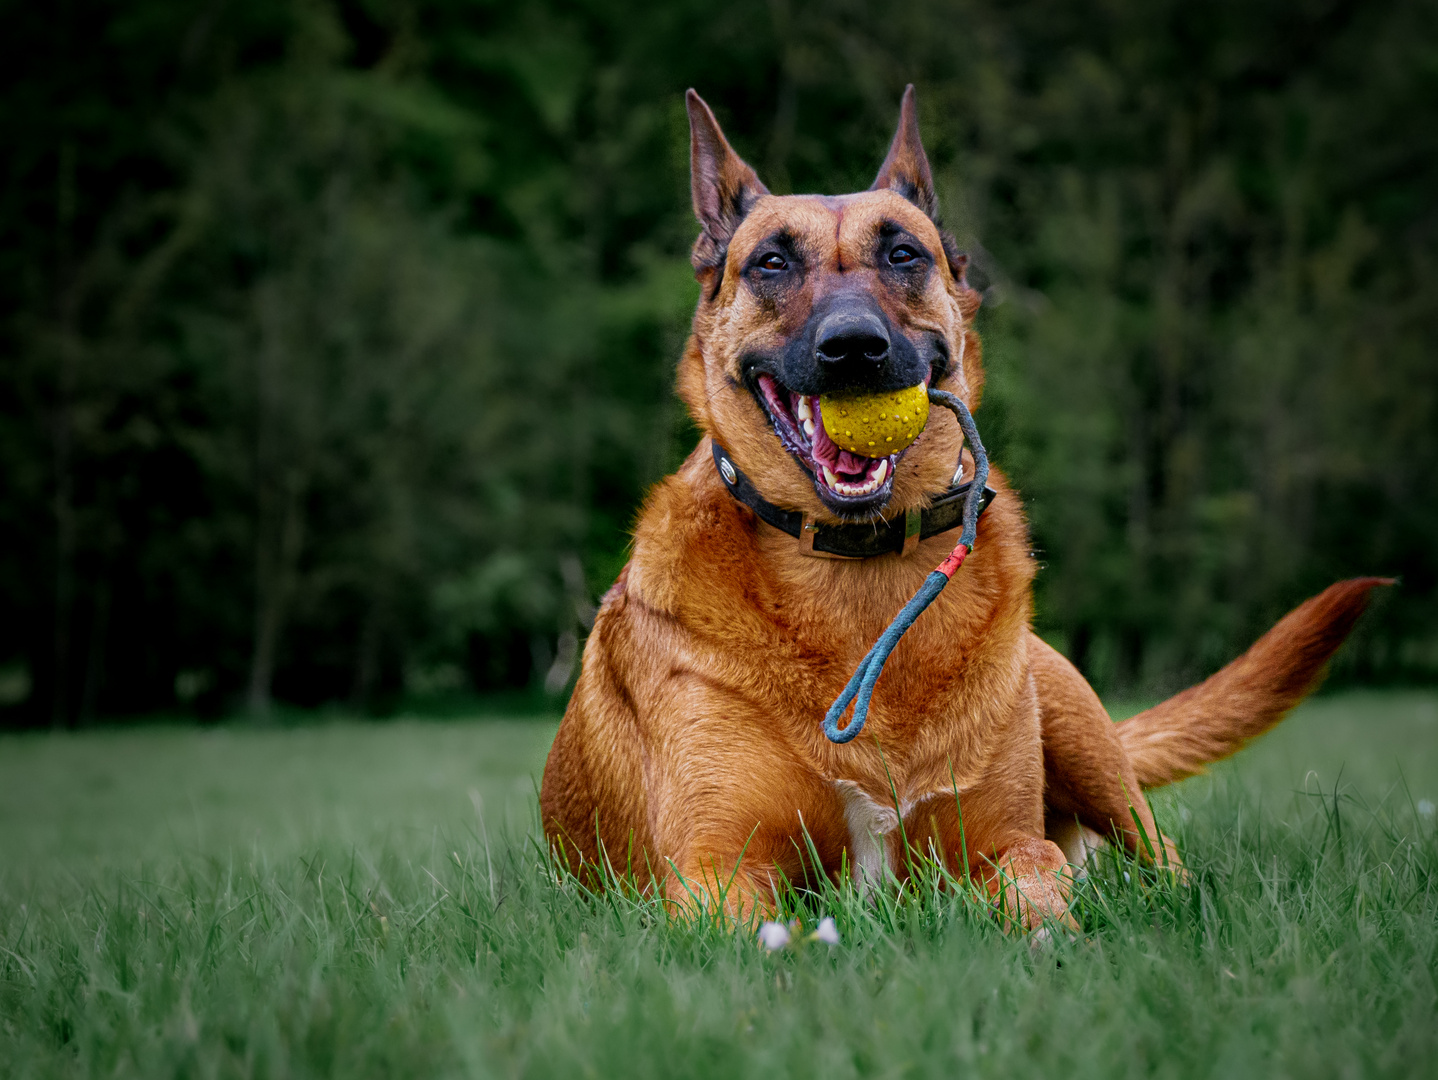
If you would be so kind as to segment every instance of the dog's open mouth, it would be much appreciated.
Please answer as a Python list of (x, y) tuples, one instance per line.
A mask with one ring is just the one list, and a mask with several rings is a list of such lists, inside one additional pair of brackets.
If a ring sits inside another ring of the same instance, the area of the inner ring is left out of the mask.
[(879, 458), (864, 457), (839, 448), (824, 429), (819, 397), (799, 394), (783, 386), (770, 375), (760, 373), (756, 381), (769, 418), (784, 448), (797, 459), (813, 477), (818, 494), (830, 508), (846, 516), (866, 516), (881, 508), (891, 494), (895, 466), (904, 451)]

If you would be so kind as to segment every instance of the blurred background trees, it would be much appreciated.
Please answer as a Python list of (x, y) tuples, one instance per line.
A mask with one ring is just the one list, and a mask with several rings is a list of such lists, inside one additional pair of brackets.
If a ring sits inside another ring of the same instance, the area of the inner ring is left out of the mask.
[(693, 301), (683, 88), (697, 86), (775, 192), (865, 188), (891, 134), (901, 87), (914, 80), (947, 221), (973, 256), (990, 379), (979, 423), (1027, 503), (1041, 562), (1036, 623), (1108, 693), (1158, 693), (1212, 670), (1296, 601), (1346, 573), (1400, 573), (1404, 583), (1341, 661), (1344, 678), (1390, 681), (1438, 677), (1438, 199), (1438, 9), (1422, 0), (1061, 4), (1052, 0), (698, 4), (416, 2), (68, 2), (55, 9), (4, 3), (0, 279), (0, 597), (0, 723), (62, 725), (174, 708), (210, 714), (337, 702), (383, 711), (408, 698), (505, 688), (565, 688), (595, 601), (623, 565), (629, 523), (646, 488), (680, 461), (696, 437), (670, 389)]

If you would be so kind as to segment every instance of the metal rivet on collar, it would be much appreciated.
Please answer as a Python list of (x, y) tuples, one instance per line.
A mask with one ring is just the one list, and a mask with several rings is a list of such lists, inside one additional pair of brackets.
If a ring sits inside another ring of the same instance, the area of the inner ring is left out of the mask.
[(733, 485), (737, 482), (737, 478), (735, 468), (731, 461), (726, 457), (721, 457), (719, 464), (720, 471), (724, 479), (729, 485)]

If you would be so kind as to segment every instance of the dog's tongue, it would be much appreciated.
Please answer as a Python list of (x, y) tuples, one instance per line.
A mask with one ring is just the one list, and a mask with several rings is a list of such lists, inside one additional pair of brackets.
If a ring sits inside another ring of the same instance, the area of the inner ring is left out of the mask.
[(812, 453), (815, 460), (837, 474), (865, 475), (873, 461), (839, 448), (829, 436), (823, 424), (818, 399), (814, 399), (813, 405), (815, 412), (815, 429), (812, 442)]

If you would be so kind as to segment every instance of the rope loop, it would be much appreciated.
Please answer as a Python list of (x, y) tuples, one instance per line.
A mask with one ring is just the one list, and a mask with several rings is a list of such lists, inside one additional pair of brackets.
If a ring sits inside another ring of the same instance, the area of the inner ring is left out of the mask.
[[(861, 662), (842, 693), (829, 709), (824, 719), (823, 730), (829, 741), (838, 744), (848, 743), (861, 732), (867, 720), (870, 698), (886, 661), (902, 636), (944, 588), (972, 549), (975, 541), (978, 515), (989, 470), (989, 462), (972, 415), (961, 399), (950, 393), (930, 388), (927, 395), (930, 401), (953, 412), (975, 459), (975, 473), (965, 500), (960, 539), (949, 555), (927, 578), (916, 594), (908, 601)], [(854, 705), (853, 718), (842, 730), (838, 724), (852, 701)]]

